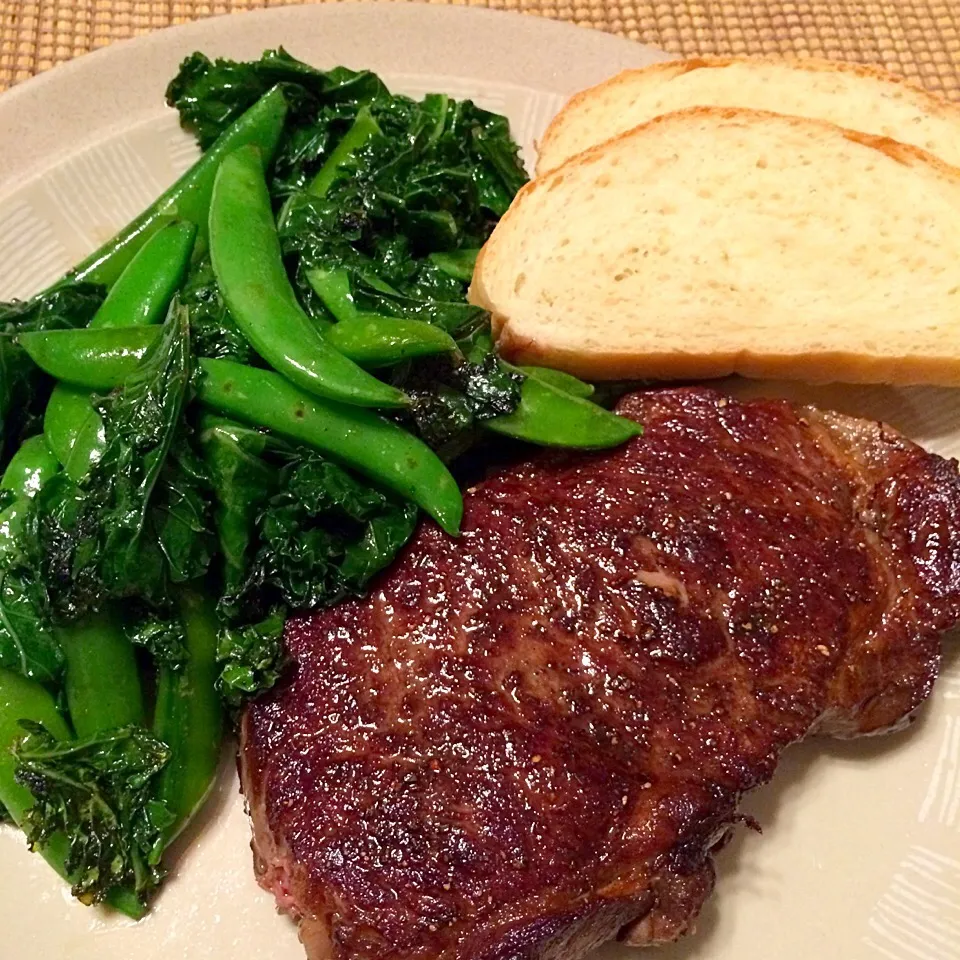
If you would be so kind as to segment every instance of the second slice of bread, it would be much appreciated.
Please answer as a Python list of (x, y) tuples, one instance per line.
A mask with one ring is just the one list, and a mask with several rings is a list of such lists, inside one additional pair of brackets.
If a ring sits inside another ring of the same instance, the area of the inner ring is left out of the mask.
[(716, 377), (731, 374), (826, 381), (960, 384), (960, 172), (918, 149), (813, 120), (741, 109), (697, 108), (666, 115), (582, 154), (524, 187), (480, 254), (471, 289), (471, 300), (491, 311), (500, 349), (508, 359), (557, 367), (588, 379)]
[(948, 163), (960, 166), (960, 106), (875, 67), (813, 59), (798, 61), (750, 58), (697, 59), (659, 63), (643, 69), (626, 71), (573, 97), (554, 119), (540, 143), (536, 172), (541, 175), (582, 151), (663, 114), (697, 106), (741, 107), (821, 119), (870, 134), (887, 136), (932, 152)]

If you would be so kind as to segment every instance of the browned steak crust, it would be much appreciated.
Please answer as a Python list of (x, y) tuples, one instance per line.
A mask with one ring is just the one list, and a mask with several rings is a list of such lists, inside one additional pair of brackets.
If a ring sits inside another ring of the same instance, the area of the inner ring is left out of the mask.
[(620, 933), (634, 944), (674, 939), (687, 929), (713, 885), (711, 851), (735, 820), (739, 795), (771, 778), (782, 748), (814, 731), (854, 736), (899, 724), (925, 699), (937, 674), (940, 631), (960, 616), (960, 486), (955, 465), (926, 453), (886, 427), (771, 401), (741, 402), (692, 389), (644, 392), (624, 399), (620, 411), (646, 424), (646, 434), (619, 451), (583, 457), (547, 457), (504, 471), (469, 491), (463, 536), (453, 541), (428, 522), (371, 596), (292, 623), (287, 640), (298, 666), (284, 686), (248, 709), (243, 726), (242, 774), (252, 812), (260, 879), (301, 922), (302, 935), (312, 957), (501, 960), (574, 957)]

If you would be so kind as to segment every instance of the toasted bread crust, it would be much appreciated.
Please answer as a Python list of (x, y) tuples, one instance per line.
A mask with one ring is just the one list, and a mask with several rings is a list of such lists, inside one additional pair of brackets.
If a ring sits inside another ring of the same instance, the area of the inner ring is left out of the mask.
[(802, 380), (814, 384), (830, 383), (920, 385), (960, 387), (960, 360), (953, 358), (910, 357), (880, 358), (839, 351), (812, 355), (744, 351), (696, 355), (677, 352), (636, 354), (610, 351), (586, 354), (578, 351), (553, 349), (506, 327), (498, 338), (499, 353), (507, 360), (516, 364), (552, 367), (589, 381), (622, 380), (683, 381), (717, 379), (732, 375), (758, 379)]

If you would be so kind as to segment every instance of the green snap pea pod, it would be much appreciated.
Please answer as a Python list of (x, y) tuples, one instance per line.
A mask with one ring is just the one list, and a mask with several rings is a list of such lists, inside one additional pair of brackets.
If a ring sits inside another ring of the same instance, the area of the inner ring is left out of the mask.
[(324, 197), (336, 179), (343, 165), (374, 136), (380, 133), (380, 129), (367, 106), (363, 106), (358, 111), (353, 124), (341, 139), (329, 157), (308, 186), (308, 192), (319, 197)]
[[(39, 368), (61, 382), (88, 390), (107, 391), (121, 383), (133, 372), (145, 353), (161, 334), (160, 327), (132, 327), (100, 330), (89, 329), (42, 331), (21, 334), (19, 339), (24, 349)], [(456, 344), (443, 330), (423, 321), (361, 313), (352, 319), (331, 326), (327, 336), (342, 353), (363, 366), (386, 366), (408, 358), (431, 355), (456, 350)]]
[[(359, 310), (352, 294), (350, 276), (347, 270), (340, 268), (330, 268), (314, 265), (304, 272), (311, 287), (317, 294), (331, 314), (339, 321), (351, 320), (371, 314)], [(363, 278), (371, 287), (389, 296), (400, 296), (399, 292), (373, 273)], [(329, 325), (322, 329), (328, 329)]]
[(616, 446), (642, 433), (642, 428), (633, 421), (620, 417), (589, 401), (563, 392), (539, 379), (528, 377), (521, 386), (521, 403), (513, 413), (484, 421), (483, 426), (495, 432), (540, 445), (594, 449)]
[(83, 738), (118, 727), (142, 723), (144, 719), (144, 704), (134, 648), (114, 613), (108, 610), (89, 615), (82, 620), (56, 630), (56, 634), (65, 658), (65, 686), (67, 703), (77, 736)]
[(268, 428), (289, 439), (303, 443), (341, 462), (418, 505), (434, 518), (450, 534), (458, 533), (463, 507), (459, 488), (442, 461), (421, 441), (392, 422), (364, 409), (315, 399), (299, 390), (277, 374), (225, 360), (200, 359), (202, 375), (198, 387), (199, 398), (207, 406), (225, 415), (247, 423)]
[(51, 734), (59, 739), (71, 739), (71, 733), (65, 721), (57, 709), (53, 697), (41, 684), (6, 669), (0, 669), (0, 799), (16, 822), (21, 822), (24, 814), (34, 802), (29, 790), (15, 781), (15, 761), (11, 751), (12, 746), (25, 732), (19, 724), (19, 720), (29, 720), (43, 725)]
[(104, 425), (101, 418), (92, 405), (92, 398), (87, 390), (60, 383), (53, 390), (45, 412), (44, 421), (44, 434), (51, 449), (55, 454), (69, 477), (76, 482), (83, 480), (101, 457), (105, 441)]
[(521, 366), (516, 368), (527, 377), (536, 379), (569, 395), (586, 399), (592, 396), (596, 390), (594, 386), (564, 372), (543, 367), (529, 366)]
[(33, 497), (39, 490), (44, 482), (59, 469), (59, 464), (42, 433), (26, 439), (10, 461), (0, 480), (0, 489), (8, 490), (20, 497)]
[(14, 543), (22, 526), (24, 510), (29, 499), (35, 495), (46, 481), (60, 469), (59, 461), (50, 449), (44, 436), (40, 434), (25, 440), (8, 465), (0, 482), (0, 488), (11, 491), (17, 498), (0, 513), (0, 557), (7, 553)]
[(416, 357), (432, 355), (456, 350), (456, 343), (446, 332), (429, 323), (359, 311), (352, 296), (349, 275), (345, 270), (313, 267), (306, 271), (306, 278), (325, 306), (338, 322), (324, 327), (324, 337), (342, 353), (363, 367), (383, 367)]
[(170, 760), (159, 775), (154, 796), (166, 805), (176, 819), (163, 836), (163, 846), (169, 845), (201, 807), (214, 782), (220, 759), (223, 722), (222, 702), (214, 684), (219, 673), (216, 656), (219, 627), (215, 601), (198, 590), (185, 587), (178, 598), (179, 614), (185, 631), (188, 659), (182, 669), (176, 671), (167, 666), (160, 667), (153, 727), (154, 735), (171, 748)]
[[(0, 800), (9, 812), (15, 823), (22, 825), (26, 813), (34, 802), (33, 794), (15, 780), (16, 764), (10, 748), (24, 733), (19, 720), (29, 720), (43, 725), (53, 737), (63, 740), (71, 739), (71, 732), (57, 709), (52, 696), (43, 686), (11, 671), (0, 669)], [(39, 852), (62, 878), (69, 879), (64, 864), (69, 850), (67, 838), (61, 834), (54, 834)], [(140, 919), (146, 912), (132, 891), (114, 890), (107, 895), (107, 903), (133, 919)]]
[[(328, 311), (339, 321), (355, 319), (359, 313), (351, 291), (349, 273), (342, 269), (329, 269), (315, 266), (305, 270), (305, 275), (311, 287), (320, 298)], [(330, 329), (326, 326), (325, 331)]]
[(139, 326), (126, 328), (119, 328), (37, 331), (21, 334), (18, 339), (26, 352), (39, 368), (59, 381), (94, 391), (108, 391), (126, 379), (136, 368), (149, 348), (154, 344), (161, 334), (160, 326)]
[[(31, 500), (49, 479), (59, 472), (60, 465), (41, 433), (24, 441), (9, 463), (0, 482), (0, 487), (14, 495), (15, 499), (0, 515), (0, 567), (19, 550), (25, 517)], [(17, 575), (8, 576), (7, 570), (0, 572), (0, 617), (6, 630), (16, 639), (19, 632), (17, 622), (22, 616), (29, 623), (33, 641), (46, 647), (48, 654), (39, 661), (30, 662), (21, 652), (20, 672), (29, 678), (49, 682), (53, 680), (58, 666), (57, 643), (52, 630), (31, 596), (23, 578)]]
[(403, 407), (408, 401), (402, 392), (376, 379), (332, 347), (299, 305), (285, 270), (260, 156), (254, 148), (243, 148), (225, 158), (218, 173), (211, 202), (209, 228), (211, 260), (224, 301), (242, 333), (267, 362), (296, 385), (315, 395), (361, 406)]
[[(489, 429), (530, 442), (546, 445), (598, 448), (619, 444), (639, 432), (635, 425), (589, 402), (575, 403), (592, 395), (593, 387), (569, 375), (545, 368), (518, 367), (528, 378), (522, 390), (522, 403), (516, 413), (485, 422)], [(40, 367), (54, 376), (97, 389), (111, 389), (130, 373), (158, 331), (147, 328), (140, 330), (133, 329), (118, 331), (52, 331), (21, 336), (24, 346)], [(334, 331), (341, 329), (345, 351), (363, 363), (395, 362), (401, 350), (411, 349), (407, 356), (423, 355), (416, 330), (412, 342), (403, 340), (406, 323), (430, 328), (447, 346), (446, 334), (429, 324), (387, 317), (371, 319), (361, 313), (330, 327)], [(98, 453), (97, 444), (84, 443), (73, 431), (77, 417), (83, 416), (86, 435), (96, 438), (102, 427), (87, 394), (60, 385), (54, 392), (68, 394), (74, 409), (59, 420), (64, 402), (50, 405), (44, 427), (52, 445), (73, 479), (83, 478), (96, 460), (88, 452)], [(391, 342), (385, 338), (391, 324), (398, 324), (396, 339)]]
[(446, 332), (432, 324), (422, 321), (368, 314), (360, 314), (355, 318), (341, 321), (331, 326), (326, 335), (327, 340), (345, 355), (364, 367), (385, 367), (408, 359), (456, 351), (456, 343)]
[(470, 248), (448, 252), (436, 252), (429, 255), (428, 259), (436, 266), (449, 275), (466, 282), (471, 282), (477, 258), (480, 252), (479, 248)]
[[(13, 744), (26, 733), (20, 725), (22, 719), (43, 725), (52, 736), (62, 740), (71, 740), (71, 733), (65, 721), (57, 709), (53, 697), (41, 684), (6, 669), (0, 669), (0, 800), (18, 825), (22, 825), (26, 813), (35, 801), (28, 788), (15, 781), (16, 762), (12, 752)], [(66, 837), (57, 833), (40, 852), (62, 877), (66, 878), (64, 863), (68, 848)]]
[[(196, 231), (190, 224), (170, 224), (152, 235), (131, 260), (115, 284), (110, 294), (90, 323), (90, 327), (104, 330), (156, 323), (165, 313), (186, 268)], [(104, 442), (103, 424), (88, 394), (59, 382), (52, 392), (45, 411), (44, 428), (49, 444), (71, 478), (76, 482), (83, 479), (102, 454)]]
[(287, 109), (286, 101), (281, 90), (275, 86), (229, 127), (195, 164), (152, 204), (113, 238), (85, 259), (68, 275), (69, 279), (86, 280), (111, 286), (118, 278), (133, 256), (156, 231), (173, 219), (182, 219), (196, 224), (199, 230), (196, 247), (201, 250), (206, 247), (207, 212), (217, 170), (223, 158), (241, 146), (254, 145), (266, 159), (272, 158), (283, 130)]
[(174, 294), (181, 284), (186, 273), (197, 232), (196, 226), (189, 222), (174, 222), (164, 226), (146, 241), (114, 284), (100, 308), (90, 322), (90, 326), (106, 328), (153, 324), (161, 320)]

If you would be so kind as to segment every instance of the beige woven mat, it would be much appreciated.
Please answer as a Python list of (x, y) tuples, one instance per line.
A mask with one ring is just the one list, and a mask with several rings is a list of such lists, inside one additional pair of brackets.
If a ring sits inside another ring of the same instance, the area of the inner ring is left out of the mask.
[[(878, 63), (923, 83), (928, 87), (960, 100), (960, 0), (939, 3), (920, 0), (804, 2), (753, 0), (746, 2), (714, 2), (618, 0), (466, 0), (479, 5), (517, 9), (614, 32), (682, 54), (719, 53), (818, 56)], [(119, 39), (200, 17), (284, 4), (289, 0), (0, 0), (0, 89), (60, 62)]]

